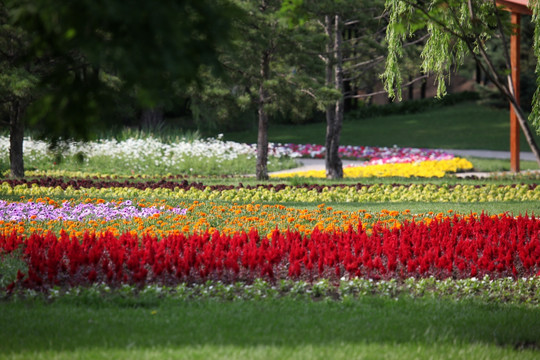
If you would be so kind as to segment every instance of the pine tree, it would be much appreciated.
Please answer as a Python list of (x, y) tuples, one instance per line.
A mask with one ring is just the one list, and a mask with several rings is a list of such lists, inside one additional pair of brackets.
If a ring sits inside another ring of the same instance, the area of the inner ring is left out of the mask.
[(333, 88), (339, 96), (337, 100), (327, 105), (325, 110), (326, 114), (325, 158), (326, 176), (331, 179), (338, 179), (343, 177), (343, 167), (339, 152), (340, 137), (343, 123), (345, 100), (357, 98), (357, 94), (345, 88), (345, 81), (352, 89), (365, 86), (365, 82), (369, 82), (367, 72), (373, 73), (373, 67), (384, 60), (381, 34), (385, 24), (381, 16), (384, 4), (380, 1), (352, 0), (341, 1), (321, 1), (285, 2), (281, 12), (294, 21), (295, 15), (299, 17), (295, 23), (311, 23), (318, 24), (321, 32), (325, 34), (326, 44), (325, 48), (319, 55), (325, 66), (325, 83), (328, 88)]
[(207, 74), (205, 85), (194, 94), (199, 100), (198, 111), (205, 111), (205, 105), (216, 109), (213, 114), (220, 112), (233, 115), (234, 109), (256, 112), (258, 130), (256, 176), (259, 180), (268, 180), (268, 130), (271, 119), (278, 116), (287, 117), (305, 118), (317, 109), (323, 110), (328, 103), (336, 100), (336, 92), (326, 86), (322, 77), (324, 68), (317, 55), (323, 51), (324, 38), (316, 26), (307, 23), (294, 29), (289, 27), (280, 16), (281, 0), (238, 0), (234, 2), (248, 15), (236, 19), (233, 24), (235, 39), (232, 46), (221, 49), (220, 61), (227, 70), (226, 79), (217, 79)]

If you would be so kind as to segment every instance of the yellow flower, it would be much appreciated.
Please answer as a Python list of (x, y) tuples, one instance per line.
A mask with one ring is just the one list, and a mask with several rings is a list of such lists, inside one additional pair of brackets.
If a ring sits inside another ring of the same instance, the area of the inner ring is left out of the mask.
[[(433, 160), (410, 163), (397, 163), (372, 165), (344, 168), (344, 177), (352, 178), (367, 177), (443, 177), (446, 173), (472, 169), (474, 165), (465, 159), (456, 157), (448, 160)], [(281, 178), (298, 176), (303, 177), (325, 178), (326, 174), (325, 170), (311, 170), (306, 171), (278, 174), (271, 176)]]

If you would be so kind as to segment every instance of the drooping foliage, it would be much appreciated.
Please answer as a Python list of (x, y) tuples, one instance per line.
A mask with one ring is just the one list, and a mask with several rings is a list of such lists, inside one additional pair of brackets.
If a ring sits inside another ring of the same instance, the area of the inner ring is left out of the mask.
[[(386, 8), (389, 14), (389, 23), (386, 36), (388, 48), (388, 56), (385, 70), (382, 76), (385, 82), (385, 88), (390, 96), (400, 98), (402, 81), (400, 63), (403, 42), (420, 30), (427, 31), (430, 36), (422, 51), (420, 68), (425, 72), (433, 72), (436, 76), (438, 96), (444, 96), (446, 92), (446, 85), (451, 67), (462, 65), (466, 56), (471, 56), (486, 70), (501, 93), (508, 98), (512, 96), (513, 91), (508, 84), (509, 64), (506, 69), (496, 69), (488, 56), (486, 43), (490, 38), (498, 37), (507, 42), (512, 30), (508, 13), (499, 8), (495, 0), (471, 0), (467, 1), (455, 0), (446, 1), (438, 0), (423, 1), (411, 0), (386, 0)], [(539, 0), (530, 0), (529, 5), (533, 12), (532, 20), (535, 25), (534, 50), (536, 57), (540, 59), (540, 23), (539, 18), (540, 4)], [(540, 60), (539, 60), (536, 70), (538, 88), (535, 95), (529, 119), (535, 127), (540, 128)]]

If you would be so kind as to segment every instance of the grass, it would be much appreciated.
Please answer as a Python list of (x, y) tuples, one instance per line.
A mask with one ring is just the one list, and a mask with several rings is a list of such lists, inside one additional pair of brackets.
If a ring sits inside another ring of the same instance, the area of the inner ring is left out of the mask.
[[(394, 115), (361, 119), (357, 120), (348, 115), (344, 121), (340, 143), (346, 145), (389, 146), (452, 149), (464, 149), (509, 150), (509, 111), (505, 109), (499, 109), (482, 106), (472, 102), (433, 108), (426, 111), (413, 114)], [(301, 125), (286, 125), (270, 124), (269, 129), (269, 141), (279, 143), (293, 143), (304, 144), (309, 143), (324, 144), (325, 129), (326, 123), (317, 123)], [(227, 140), (255, 143), (257, 138), (256, 130), (247, 131), (224, 134)], [(522, 134), (520, 145), (522, 151), (530, 151)], [(537, 134), (535, 140), (540, 144), (540, 138)]]
[[(472, 163), (474, 167), (474, 171), (487, 172), (491, 172), (510, 171), (510, 160), (500, 159), (481, 158), (475, 157), (466, 158)], [(520, 161), (520, 170), (538, 170), (539, 166), (537, 162), (533, 161)]]
[(434, 299), (388, 298), (367, 296), (356, 300), (337, 302), (321, 302), (286, 299), (223, 302), (211, 300), (199, 301), (169, 301), (152, 298), (139, 302), (98, 300), (91, 303), (58, 300), (48, 304), (35, 300), (1, 303), (0, 328), (0, 359), (103, 359), (108, 358), (153, 359), (177, 358), (182, 359), (327, 359), (375, 358), (396, 359), (462, 358), (487, 359), (501, 358), (516, 359), (535, 359), (540, 341), (540, 311), (536, 308), (514, 305), (443, 301)]
[[(540, 215), (540, 208), (538, 202), (530, 201), (522, 201), (518, 202), (496, 202), (474, 203), (446, 203), (440, 202), (436, 203), (414, 202), (382, 203), (328, 203), (337, 211), (357, 211), (362, 209), (369, 212), (380, 213), (382, 209), (398, 211), (402, 212), (408, 209), (414, 214), (425, 214), (432, 212), (436, 214), (441, 212), (447, 215), (449, 210), (457, 213), (464, 214), (476, 213), (480, 214), (484, 212), (487, 214), (499, 214), (507, 212), (510, 214), (519, 215), (531, 214)], [(317, 204), (296, 203), (288, 203), (288, 206), (297, 208), (312, 209), (317, 207)]]

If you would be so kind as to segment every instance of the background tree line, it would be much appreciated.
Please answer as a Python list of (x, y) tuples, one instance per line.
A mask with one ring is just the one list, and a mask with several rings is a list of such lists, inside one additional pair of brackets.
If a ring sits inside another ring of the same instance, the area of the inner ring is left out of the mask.
[[(328, 178), (340, 178), (343, 174), (341, 162), (337, 153), (344, 111), (359, 105), (369, 106), (374, 94), (381, 92), (379, 74), (385, 72), (389, 93), (423, 83), (431, 68), (418, 69), (418, 60), (429, 40), (443, 36), (427, 26), (429, 18), (399, 16), (413, 24), (413, 31), (399, 39), (399, 51), (395, 43), (389, 54), (399, 52), (400, 74), (388, 54), (389, 35), (396, 32), (396, 4), (406, 4), (420, 13), (424, 5), (427, 10), (431, 2), (367, 0), (314, 1), (246, 0), (170, 0), (151, 3), (141, 0), (122, 1), (84, 0), (59, 2), (51, 0), (7, 0), (0, 3), (0, 104), (3, 124), (9, 128), (11, 139), (10, 161), (12, 177), (24, 177), (22, 144), (25, 127), (55, 142), (60, 139), (75, 138), (87, 139), (99, 129), (115, 126), (132, 126), (155, 130), (167, 124), (217, 132), (256, 126), (258, 130), (257, 179), (267, 179), (268, 125), (274, 122), (326, 121), (326, 168)], [(501, 37), (491, 36), (489, 50), (495, 59), (503, 59)], [(445, 59), (444, 75), (448, 75), (457, 61)], [(465, 66), (480, 68), (474, 58), (464, 60)], [(477, 8), (482, 15), (494, 8)], [(478, 0), (470, 3), (482, 5), (491, 1)], [(504, 71), (504, 61), (494, 62)]]

